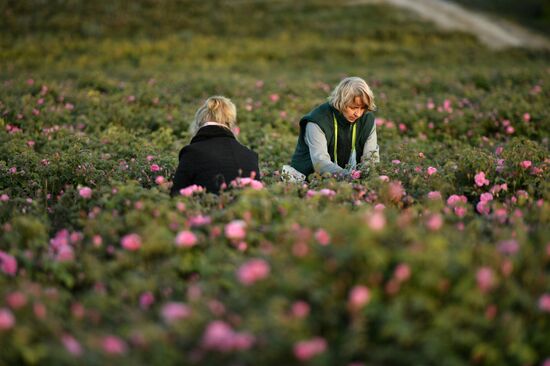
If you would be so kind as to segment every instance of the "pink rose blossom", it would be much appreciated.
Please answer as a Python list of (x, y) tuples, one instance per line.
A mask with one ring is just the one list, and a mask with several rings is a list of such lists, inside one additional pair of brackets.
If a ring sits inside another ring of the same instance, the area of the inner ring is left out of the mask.
[(434, 215), (430, 215), (426, 223), (427, 228), (432, 231), (436, 231), (440, 229), (443, 225), (444, 221), (443, 222), (443, 217), (439, 214), (432, 214)]
[(84, 187), (79, 190), (79, 194), (82, 198), (86, 199), (90, 199), (92, 196), (92, 189), (88, 187)]
[(402, 186), (401, 182), (391, 182), (389, 185), (389, 197), (392, 201), (396, 202), (400, 201), (405, 192)]
[(437, 171), (437, 169), (433, 167), (432, 168), (431, 166), (427, 168), (427, 172), (429, 176), (430, 176), (436, 173)]
[(208, 225), (212, 222), (211, 217), (200, 214), (199, 215), (190, 217), (189, 220), (189, 224), (193, 227), (198, 227)]
[(524, 113), (523, 116), (524, 123), (525, 121), (526, 123), (530, 121), (531, 117), (529, 113)]
[(489, 203), (484, 201), (481, 201), (477, 203), (476, 208), (477, 212), (483, 215), (488, 215), (490, 212), (490, 207)]
[(0, 331), (3, 331), (11, 329), (15, 324), (15, 318), (9, 309), (4, 308), (0, 308)]
[(389, 182), (389, 177), (385, 175), (381, 175), (380, 177), (379, 175), (379, 179), (384, 182)]
[(146, 310), (155, 302), (155, 298), (153, 294), (149, 291), (148, 291), (141, 294), (139, 300), (140, 308), (144, 310)]
[(26, 295), (21, 292), (17, 291), (14, 292), (10, 293), (9, 293), (6, 298), (6, 302), (11, 308), (15, 310), (19, 309), (23, 307), (27, 304), (27, 299)]
[(5, 202), (9, 201), (10, 197), (6, 194), (2, 194), (1, 196), (0, 194), (0, 202)]
[(467, 199), (464, 195), (458, 196), (460, 195), (452, 194), (447, 200), (447, 205), (451, 206), (452, 207), (460, 203), (467, 203)]
[(464, 217), (467, 211), (465, 207), (457, 206), (458, 207), (454, 207), (454, 211), (455, 215), (461, 218), (462, 217)]
[(230, 325), (220, 320), (216, 320), (209, 323), (204, 333), (201, 341), (202, 347), (208, 350), (213, 350), (221, 352), (229, 352), (239, 350), (246, 350), (251, 348), (254, 342), (254, 338), (251, 334), (244, 332), (235, 332)]
[(540, 310), (550, 313), (550, 294), (546, 293), (539, 298), (538, 305)]
[(152, 164), (150, 167), (151, 172), (156, 172), (160, 171), (160, 166), (156, 164)]
[(80, 356), (83, 352), (82, 348), (79, 342), (72, 336), (68, 334), (64, 334), (61, 338), (61, 341), (63, 345), (67, 351), (68, 352), (74, 356)]
[(179, 193), (183, 196), (188, 197), (192, 196), (195, 193), (199, 193), (204, 191), (204, 188), (198, 185), (193, 184), (193, 185), (180, 189)]
[(319, 244), (325, 246), (329, 244), (331, 239), (330, 235), (323, 229), (318, 229), (315, 233), (315, 238)]
[(355, 285), (351, 290), (348, 296), (348, 305), (351, 310), (358, 310), (365, 306), (369, 302), (370, 298), (370, 292), (369, 288), (363, 285)]
[(224, 231), (226, 237), (231, 240), (241, 240), (245, 238), (246, 236), (246, 224), (244, 221), (240, 220), (233, 220), (225, 226)]
[(493, 271), (491, 268), (487, 267), (482, 267), (477, 271), (476, 276), (476, 280), (478, 288), (483, 292), (487, 292), (492, 289), (495, 283), (494, 282), (494, 276)]
[(292, 304), (292, 306), (291, 311), (293, 316), (297, 318), (304, 318), (308, 316), (310, 312), (310, 306), (307, 302), (303, 301), (297, 301)]
[(327, 343), (325, 339), (320, 337), (316, 337), (311, 339), (298, 342), (294, 345), (293, 351), (296, 358), (302, 361), (306, 361), (311, 359), (317, 355), (325, 352), (327, 348)]
[(409, 279), (411, 275), (411, 270), (409, 265), (405, 263), (401, 263), (395, 268), (394, 272), (394, 276), (395, 278), (398, 282), (403, 282)]
[(321, 189), (319, 192), (320, 195), (328, 197), (332, 197), (335, 196), (336, 192), (334, 190), (328, 189)]
[(16, 273), (18, 268), (16, 258), (11, 255), (5, 252), (1, 251), (0, 252), (0, 270), (6, 274), (8, 275), (15, 276)]
[(428, 199), (433, 200), (438, 200), (442, 199), (442, 196), (440, 192), (438, 191), (432, 191), (428, 193)]
[(186, 305), (182, 303), (176, 302), (169, 302), (162, 307), (161, 311), (161, 315), (164, 321), (169, 324), (177, 321), (183, 319), (188, 318), (191, 314), (191, 309)]
[(368, 216), (367, 221), (368, 224), (372, 231), (379, 231), (383, 230), (386, 224), (386, 219), (384, 213), (380, 211), (376, 211), (374, 212)]
[(360, 179), (361, 177), (361, 171), (357, 170), (353, 170), (350, 175), (352, 179)]
[(185, 230), (178, 233), (175, 239), (175, 242), (176, 246), (181, 247), (185, 247), (187, 248), (192, 247), (196, 245), (198, 240), (197, 239), (196, 235), (192, 232), (187, 230)]
[(499, 243), (498, 248), (499, 251), (504, 254), (511, 254), (509, 255), (516, 254), (519, 249), (519, 245), (516, 239), (509, 239), (511, 240), (506, 240)]
[(501, 154), (503, 152), (504, 148), (501, 146), (500, 146), (495, 149), (495, 153), (497, 156)]
[(270, 266), (265, 260), (261, 259), (251, 259), (240, 266), (236, 273), (238, 279), (243, 285), (248, 286), (260, 280), (265, 279), (269, 275), (270, 271)]
[(280, 98), (278, 94), (273, 93), (273, 95), (272, 93), (269, 97), (272, 102), (276, 102), (279, 101)]
[(165, 180), (164, 176), (157, 176), (155, 179), (155, 183), (158, 185), (162, 185), (165, 181)]
[(237, 178), (231, 182), (231, 186), (233, 187), (237, 187), (242, 188), (249, 187), (255, 190), (259, 190), (263, 189), (264, 186), (262, 182), (254, 179), (252, 178), (246, 177), (244, 178)]
[(374, 210), (378, 211), (382, 211), (384, 210), (386, 206), (384, 204), (380, 203), (379, 203), (374, 206)]
[(110, 335), (104, 337), (102, 341), (102, 347), (104, 352), (108, 354), (115, 355), (121, 355), (127, 352), (127, 346), (125, 342), (120, 338), (116, 336)]
[(138, 234), (132, 233), (124, 236), (121, 240), (121, 245), (124, 249), (132, 251), (136, 251), (136, 250), (140, 249), (142, 243), (141, 242), (141, 238)]
[(521, 162), (520, 165), (523, 169), (527, 169), (531, 167), (532, 166), (532, 162), (528, 160), (525, 160)]
[(395, 159), (391, 161), (392, 163), (397, 165), (401, 163), (401, 161), (397, 159)]
[(485, 202), (487, 203), (493, 200), (493, 195), (490, 193), (482, 193), (480, 197), (481, 202)]
[(484, 185), (489, 185), (490, 181), (486, 179), (485, 174), (484, 172), (480, 172), (475, 175), (475, 182), (477, 186), (481, 187)]

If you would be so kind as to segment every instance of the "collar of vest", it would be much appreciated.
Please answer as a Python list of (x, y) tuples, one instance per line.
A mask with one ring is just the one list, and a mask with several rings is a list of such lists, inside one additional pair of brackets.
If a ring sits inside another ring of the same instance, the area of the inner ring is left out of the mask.
[(209, 125), (200, 128), (197, 133), (192, 139), (190, 143), (194, 143), (210, 139), (210, 138), (223, 137), (231, 138), (235, 139), (234, 134), (227, 128), (215, 125)]
[[(364, 117), (363, 116), (358, 119), (353, 123), (350, 123), (341, 112), (334, 107), (330, 105), (330, 109), (336, 118), (337, 123), (338, 127), (342, 127), (345, 129), (347, 129), (353, 126), (353, 124), (359, 122), (359, 120)], [(332, 121), (332, 117), (331, 115), (331, 119)]]

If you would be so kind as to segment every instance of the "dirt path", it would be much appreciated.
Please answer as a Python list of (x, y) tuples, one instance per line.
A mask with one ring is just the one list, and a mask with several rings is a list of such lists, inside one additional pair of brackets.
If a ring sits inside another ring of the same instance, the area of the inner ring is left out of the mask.
[(495, 49), (500, 49), (510, 47), (545, 48), (550, 50), (550, 42), (546, 37), (532, 32), (518, 25), (512, 24), (504, 20), (486, 16), (469, 10), (450, 2), (439, 0), (349, 0), (348, 5), (356, 5), (378, 3), (384, 3), (408, 9), (416, 13), (426, 20), (432, 21), (442, 28), (469, 32), (474, 34), (485, 44), (489, 47)]

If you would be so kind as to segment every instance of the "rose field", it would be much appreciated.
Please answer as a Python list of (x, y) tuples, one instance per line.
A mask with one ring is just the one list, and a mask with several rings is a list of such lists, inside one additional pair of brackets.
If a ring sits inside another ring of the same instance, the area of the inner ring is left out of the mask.
[[(489, 50), (470, 34), (441, 30), (411, 13), (384, 5), (322, 0), (298, 1), (153, 1), (3, 1), (0, 11), (0, 365), (330, 365), (359, 366), (394, 365), (550, 365), (550, 51), (522, 49)], [(381, 162), (351, 177), (311, 175), (306, 185), (281, 182), (280, 168), (291, 160), (302, 116), (324, 101), (343, 76), (362, 76), (373, 89), (377, 103), (376, 120)], [(239, 141), (259, 153), (262, 182), (245, 177), (217, 196), (191, 186), (172, 199), (169, 192), (180, 149), (190, 141), (188, 129), (197, 108), (211, 95), (226, 95), (238, 106)]]

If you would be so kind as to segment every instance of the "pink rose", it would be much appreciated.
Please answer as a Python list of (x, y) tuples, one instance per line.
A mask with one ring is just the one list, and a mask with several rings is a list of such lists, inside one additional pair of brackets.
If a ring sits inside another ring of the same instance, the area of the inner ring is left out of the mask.
[(86, 199), (90, 199), (92, 196), (92, 189), (88, 187), (84, 187), (79, 190), (79, 194), (82, 198)]
[(379, 179), (384, 182), (389, 182), (389, 177), (385, 175), (381, 175), (380, 177), (379, 175)]
[(245, 238), (246, 236), (246, 224), (244, 221), (240, 220), (233, 220), (225, 226), (224, 231), (226, 237), (231, 240), (241, 240)]
[(17, 270), (17, 262), (15, 258), (7, 253), (2, 251), (0, 251), (0, 270), (6, 274), (9, 275), (13, 276), (16, 274)]
[(524, 169), (527, 169), (531, 167), (532, 166), (532, 162), (528, 160), (527, 160), (520, 162), (520, 166)]
[(350, 309), (354, 310), (358, 310), (365, 306), (369, 302), (370, 298), (370, 292), (367, 286), (361, 285), (355, 285), (351, 290), (348, 297), (348, 305)]
[(331, 239), (330, 235), (323, 229), (318, 229), (315, 233), (315, 238), (319, 244), (325, 246), (329, 244)]
[(197, 242), (198, 241), (196, 236), (193, 232), (186, 230), (179, 232), (175, 239), (175, 242), (176, 246), (181, 247), (193, 247)]
[(540, 310), (550, 313), (550, 294), (545, 293), (539, 298), (538, 305)]
[(169, 302), (162, 307), (161, 312), (162, 317), (166, 323), (172, 323), (179, 320), (187, 318), (191, 315), (191, 309), (186, 305), (182, 303), (174, 302)]
[(481, 187), (484, 185), (489, 185), (490, 181), (486, 179), (485, 174), (484, 172), (480, 172), (475, 175), (475, 182), (477, 186)]
[(361, 175), (361, 171), (357, 170), (353, 170), (350, 175), (352, 179), (360, 179)]
[(152, 172), (156, 172), (160, 171), (160, 166), (156, 164), (152, 164), (150, 167), (150, 169)]
[(494, 276), (493, 271), (491, 268), (487, 267), (482, 267), (477, 271), (476, 275), (476, 279), (478, 287), (481, 291), (482, 292), (487, 292), (493, 288), (494, 284)]
[(9, 201), (9, 197), (10, 198), (7, 194), (4, 194), (0, 195), (0, 202), (5, 202)]
[(434, 214), (430, 216), (429, 217), (426, 223), (427, 228), (432, 231), (436, 231), (440, 229), (443, 225), (444, 222), (442, 216), (439, 214)]
[(123, 340), (116, 336), (109, 335), (104, 337), (102, 341), (102, 347), (104, 352), (108, 354), (117, 355), (121, 355), (127, 352), (127, 345)]
[(308, 316), (310, 312), (310, 306), (307, 302), (303, 301), (297, 301), (292, 304), (292, 308), (291, 311), (293, 316), (297, 318), (304, 318)]
[(265, 279), (269, 275), (270, 271), (270, 266), (265, 260), (261, 259), (251, 259), (243, 264), (237, 271), (237, 278), (243, 285), (248, 286), (260, 280)]
[(138, 234), (132, 233), (133, 234), (128, 234), (124, 236), (121, 240), (121, 245), (124, 249), (132, 251), (134, 251), (138, 250), (141, 246), (141, 238)]
[(155, 183), (158, 185), (162, 185), (165, 181), (165, 178), (162, 176), (157, 176), (155, 179)]
[(203, 335), (201, 343), (203, 348), (210, 350), (215, 350), (221, 352), (229, 352), (235, 350), (247, 350), (254, 344), (254, 337), (248, 333), (242, 332), (235, 332), (230, 325), (222, 321), (216, 320), (209, 323)]
[(204, 191), (204, 188), (195, 184), (181, 189), (180, 188), (179, 194), (180, 192), (180, 195), (188, 197), (193, 195), (195, 193), (199, 193)]
[(368, 224), (372, 231), (379, 231), (383, 230), (386, 224), (386, 219), (384, 213), (378, 210), (368, 216), (367, 221)]
[(68, 352), (74, 356), (80, 356), (83, 352), (82, 348), (79, 342), (72, 336), (68, 334), (65, 334), (61, 337), (61, 341), (63, 345), (67, 351)]
[(139, 300), (140, 308), (144, 310), (146, 310), (155, 302), (155, 298), (153, 294), (149, 291), (148, 291), (141, 294)]
[(442, 199), (441, 193), (438, 191), (432, 191), (428, 193), (428, 199), (433, 200), (438, 200)]
[(0, 331), (3, 331), (11, 329), (15, 324), (15, 318), (9, 309), (4, 308), (0, 308)]
[(447, 200), (447, 204), (452, 207), (460, 203), (465, 203), (467, 202), (467, 198), (463, 195), (459, 196), (460, 195), (452, 194)]
[(432, 168), (431, 166), (427, 168), (427, 172), (429, 176), (430, 176), (436, 173), (437, 171), (437, 169), (433, 167)]
[(293, 351), (296, 358), (302, 361), (306, 361), (311, 359), (317, 355), (325, 352), (327, 347), (327, 343), (325, 339), (320, 337), (316, 337), (311, 339), (298, 342), (294, 345)]
[(480, 197), (480, 200), (487, 203), (493, 200), (493, 195), (490, 193), (482, 193)]
[(481, 214), (484, 215), (488, 215), (490, 212), (490, 208), (489, 203), (484, 201), (479, 201), (476, 206), (476, 210)]
[(403, 282), (409, 279), (411, 275), (411, 270), (409, 265), (405, 263), (400, 263), (396, 268), (394, 271), (394, 276), (398, 282)]

